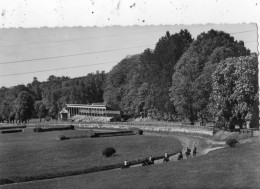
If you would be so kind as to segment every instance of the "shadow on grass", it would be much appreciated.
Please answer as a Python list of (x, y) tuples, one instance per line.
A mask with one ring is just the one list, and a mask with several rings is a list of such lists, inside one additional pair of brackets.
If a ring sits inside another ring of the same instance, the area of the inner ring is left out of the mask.
[[(124, 163), (117, 163), (117, 164), (102, 166), (96, 166), (91, 168), (79, 170), (62, 172), (54, 173), (41, 174), (39, 175), (27, 176), (21, 177), (23, 176), (16, 177), (4, 178), (0, 179), (0, 185), (1, 185), (24, 182), (40, 180), (51, 179), (63, 177), (72, 176), (77, 175), (86, 174), (103, 171), (121, 168), (123, 167)], [(142, 158), (144, 159), (139, 159), (131, 161), (129, 161), (129, 165), (131, 166), (141, 164), (145, 162), (146, 160), (146, 158)], [(154, 157), (154, 160), (164, 159), (164, 155), (160, 155), (162, 156), (158, 156)], [(170, 153), (167, 155), (172, 156), (177, 154), (180, 152), (176, 152), (174, 153)], [(116, 154), (112, 156), (121, 156)]]

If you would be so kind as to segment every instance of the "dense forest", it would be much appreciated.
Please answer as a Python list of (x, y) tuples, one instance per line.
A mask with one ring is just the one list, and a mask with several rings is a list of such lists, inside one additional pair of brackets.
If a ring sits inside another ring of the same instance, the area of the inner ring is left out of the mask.
[(91, 73), (84, 77), (82, 77), (71, 79), (68, 77), (56, 77), (52, 75), (48, 78), (46, 82), (39, 82), (36, 77), (34, 77), (32, 83), (27, 84), (27, 86), (23, 85), (18, 85), (10, 88), (2, 87), (0, 90), (0, 110), (1, 120), (6, 120), (11, 121), (18, 120), (22, 122), (26, 121), (33, 117), (44, 118), (49, 117), (57, 120), (59, 111), (64, 107), (66, 103), (87, 104), (97, 102), (103, 102), (103, 86), (105, 82), (106, 76), (105, 72), (96, 72), (95, 74)]
[(172, 34), (168, 32), (158, 40), (154, 49), (147, 49), (135, 55), (127, 56), (116, 65), (109, 73), (99, 72), (89, 74), (84, 77), (74, 78), (49, 76), (46, 82), (39, 82), (36, 77), (27, 86), (21, 85), (9, 88), (1, 87), (0, 92), (0, 119), (11, 121), (16, 120), (25, 121), (33, 117), (43, 118), (47, 116), (57, 119), (59, 111), (68, 103), (86, 104), (103, 101), (111, 108), (120, 110), (123, 117), (134, 118), (138, 117), (169, 121), (184, 120), (188, 121), (192, 124), (198, 120), (204, 123), (211, 121), (217, 121), (220, 125), (230, 126), (236, 124), (242, 125), (248, 118), (258, 120), (259, 115), (258, 104), (258, 64), (257, 55), (250, 53), (242, 41), (236, 41), (230, 34), (220, 31), (211, 30), (206, 33), (201, 33), (195, 40), (187, 30), (182, 30), (178, 33)]

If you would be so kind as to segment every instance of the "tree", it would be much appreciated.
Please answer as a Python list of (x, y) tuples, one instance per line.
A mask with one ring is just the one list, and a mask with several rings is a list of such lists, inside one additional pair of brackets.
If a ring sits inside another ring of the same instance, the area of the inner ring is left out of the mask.
[(31, 118), (33, 114), (33, 108), (34, 102), (33, 98), (30, 93), (26, 92), (27, 91), (23, 91), (19, 93), (15, 103), (16, 116), (20, 122), (27, 122), (27, 120)]
[(14, 102), (15, 98), (9, 97), (5, 98), (0, 104), (0, 114), (2, 119), (7, 121), (8, 122), (13, 122), (15, 118)]
[(206, 119), (211, 119), (208, 109), (209, 100), (212, 89), (212, 79), (211, 75), (214, 72), (219, 61), (223, 60), (229, 57), (233, 57), (244, 56), (250, 54), (250, 51), (245, 48), (243, 42), (239, 42), (235, 41), (233, 37), (226, 33), (221, 31), (210, 30), (209, 32), (200, 34), (194, 42), (190, 46), (187, 50), (182, 56), (178, 62), (175, 67), (175, 72), (172, 77), (172, 85), (170, 89), (170, 96), (179, 114), (185, 118), (188, 118), (192, 125), (199, 116), (202, 122)]
[(182, 55), (187, 49), (189, 47), (193, 40), (190, 34), (187, 30), (181, 30), (180, 32), (172, 35), (168, 33), (160, 39), (156, 45), (154, 51), (145, 51), (141, 56), (140, 74), (143, 81), (149, 84), (149, 94), (153, 94), (149, 103), (145, 105), (148, 109), (154, 109), (158, 110), (158, 114), (162, 115), (166, 113), (167, 114), (175, 115), (176, 113), (174, 105), (170, 100), (169, 95), (169, 90), (171, 86), (172, 82), (172, 76), (175, 71), (174, 67)]
[(168, 92), (171, 85), (172, 74), (174, 73), (174, 66), (193, 40), (190, 34), (187, 30), (181, 30), (180, 32), (172, 35), (168, 32), (162, 37), (158, 41), (154, 50), (147, 49), (139, 55), (129, 56), (124, 59), (109, 72), (107, 79), (104, 96), (104, 100), (108, 103), (108, 105), (116, 109), (120, 109), (122, 113), (133, 117), (140, 116), (148, 116), (148, 111), (151, 110), (156, 110), (157, 114), (149, 114), (155, 116), (152, 118), (161, 119), (163, 114), (175, 114), (175, 109), (169, 98)]
[(41, 101), (37, 101), (39, 102), (35, 102), (34, 107), (35, 112), (40, 119), (40, 122), (42, 118), (46, 117), (48, 111), (47, 110), (46, 105)]
[(59, 109), (57, 103), (53, 103), (50, 109), (49, 110), (49, 115), (50, 115), (52, 119), (57, 119), (58, 117), (58, 115), (59, 111), (58, 113)]
[(258, 121), (259, 111), (258, 107), (259, 103), (258, 96), (258, 62), (256, 53), (251, 55), (242, 57), (234, 58), (229, 58), (223, 61), (221, 61), (213, 75), (213, 92), (211, 96), (211, 103), (212, 109), (212, 113), (222, 119), (230, 129), (234, 129), (234, 125), (240, 125), (240, 128), (248, 117), (251, 121), (251, 127), (258, 127)]

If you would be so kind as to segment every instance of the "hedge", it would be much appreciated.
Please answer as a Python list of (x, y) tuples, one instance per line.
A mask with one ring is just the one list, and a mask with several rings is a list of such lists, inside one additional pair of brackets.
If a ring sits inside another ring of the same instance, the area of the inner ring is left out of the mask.
[(74, 130), (74, 126), (72, 125), (64, 127), (49, 127), (45, 128), (39, 127), (34, 128), (34, 132), (43, 132), (54, 131), (69, 130)]
[(10, 129), (8, 130), (2, 130), (1, 133), (3, 134), (12, 133), (23, 132), (23, 129)]
[(0, 126), (0, 130), (14, 129), (23, 129), (27, 127), (24, 125), (20, 126), (16, 125), (18, 126)]
[(95, 133), (96, 134), (92, 137), (105, 137), (120, 136), (134, 135), (136, 134), (132, 131), (117, 131), (113, 132), (109, 132)]

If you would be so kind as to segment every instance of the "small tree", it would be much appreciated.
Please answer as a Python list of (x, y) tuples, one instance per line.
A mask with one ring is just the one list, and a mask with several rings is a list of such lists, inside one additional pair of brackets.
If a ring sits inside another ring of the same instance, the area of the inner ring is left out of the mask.
[(115, 152), (116, 154), (116, 150), (114, 148), (110, 147), (109, 147), (105, 149), (104, 149), (102, 153), (105, 157), (111, 157)]
[(33, 98), (28, 92), (24, 91), (23, 91), (19, 93), (15, 103), (16, 117), (17, 117), (19, 121), (24, 122), (25, 120), (25, 122), (32, 117), (33, 112), (33, 108), (34, 102)]
[(226, 143), (228, 145), (231, 147), (235, 147), (235, 146), (238, 142), (236, 139), (232, 138), (231, 138), (227, 140)]
[(41, 118), (45, 118), (47, 114), (47, 110), (45, 105), (43, 104), (41, 104), (39, 108), (38, 116), (40, 117), (40, 122), (41, 120)]

